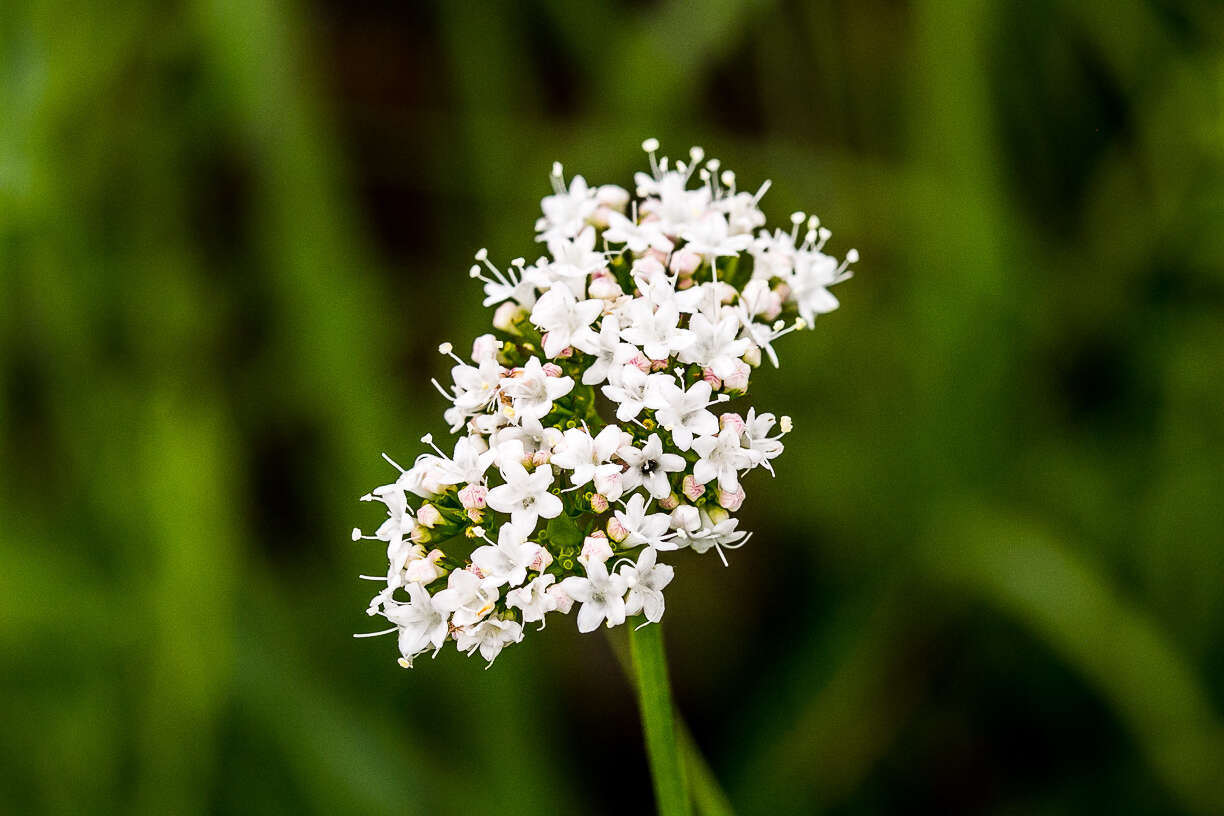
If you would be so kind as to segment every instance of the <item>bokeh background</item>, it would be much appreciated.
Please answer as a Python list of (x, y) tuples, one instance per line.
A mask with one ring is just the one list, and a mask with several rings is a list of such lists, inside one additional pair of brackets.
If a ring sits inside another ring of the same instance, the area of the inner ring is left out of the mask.
[(751, 185), (773, 178), (765, 209), (781, 223), (793, 209), (815, 210), (834, 231), (833, 250), (860, 249), (859, 276), (838, 290), (844, 308), (784, 344), (782, 369), (754, 376), (754, 401), (796, 420), (776, 481), (754, 475), (744, 516), (757, 535), (725, 571), (712, 556), (680, 558), (665, 625), (679, 707), (739, 813), (1222, 814), (1224, 798), (1224, 13), (1209, 0), (1031, 0), (362, 2), (5, 0), (0, 17), (0, 809), (7, 813), (638, 813), (653, 806), (633, 700), (608, 640), (559, 624), (507, 651), (491, 671), (450, 651), (408, 673), (396, 668), (393, 640), (354, 640), (382, 553), (348, 534), (379, 516), (356, 498), (390, 476), (380, 452), (411, 460), (423, 432), (444, 432), (430, 378), (448, 370), (438, 342), (466, 343), (489, 319), (465, 270), (479, 246), (501, 260), (532, 252), (531, 227), (554, 158), (591, 180), (628, 184), (647, 135), (676, 155), (699, 143)]

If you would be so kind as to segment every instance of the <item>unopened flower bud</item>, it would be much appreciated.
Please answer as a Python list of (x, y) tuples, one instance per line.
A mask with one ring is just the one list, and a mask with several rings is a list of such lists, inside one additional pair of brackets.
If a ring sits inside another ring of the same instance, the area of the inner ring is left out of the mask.
[(440, 511), (433, 505), (429, 503), (425, 503), (420, 508), (416, 516), (418, 524), (431, 529), (439, 523), (442, 519)]
[(631, 271), (634, 276), (640, 276), (648, 282), (652, 282), (660, 278), (665, 276), (666, 272), (659, 258), (651, 255), (646, 255), (634, 261)]
[(516, 323), (526, 316), (527, 312), (518, 304), (512, 301), (505, 301), (495, 310), (492, 321), (492, 325), (499, 330), (514, 335), (519, 334)]
[(670, 265), (671, 271), (683, 277), (690, 277), (701, 266), (702, 260), (702, 256), (696, 253), (686, 249), (682, 249), (672, 254)]
[(670, 516), (669, 523), (670, 528), (674, 530), (685, 530), (691, 532), (698, 530), (701, 525), (700, 514), (697, 507), (687, 504), (683, 504), (674, 508)]
[(728, 392), (737, 394), (746, 392), (748, 387), (751, 371), (751, 367), (746, 363), (741, 360), (735, 360), (733, 364), (734, 368), (733, 372), (723, 380), (723, 388)]
[(695, 478), (692, 474), (687, 474), (682, 481), (681, 489), (684, 496), (691, 501), (695, 501), (705, 493), (705, 486), (697, 482)]
[(737, 434), (742, 434), (746, 426), (744, 420), (740, 414), (733, 412), (727, 412), (719, 416), (719, 423), (720, 431), (730, 428)]
[(673, 492), (657, 502), (660, 508), (666, 510), (672, 510), (680, 504), (680, 498)]
[(635, 366), (644, 373), (649, 373), (652, 366), (652, 361), (640, 353), (638, 353), (629, 359), (627, 364)]
[(617, 185), (608, 184), (610, 185), (602, 185), (597, 189), (595, 199), (600, 204), (623, 212), (630, 199), (630, 195), (628, 191)]
[(610, 539), (618, 543), (624, 541), (627, 537), (629, 532), (619, 520), (615, 516), (607, 522), (607, 534)]
[(669, 359), (664, 359), (662, 360), (653, 360), (652, 359), (650, 369), (655, 372), (667, 370), (669, 366)]
[(546, 594), (550, 596), (556, 604), (556, 610), (562, 614), (568, 614), (571, 610), (574, 602), (567, 592), (555, 583), (546, 589)]
[[(561, 367), (554, 363), (546, 363), (541, 366), (541, 369), (546, 376), (551, 377), (561, 377), (563, 373)], [(571, 347), (570, 354), (572, 355), (573, 351)]]
[(484, 510), (474, 507), (465, 509), (465, 514), (469, 520), (470, 520), (474, 523), (479, 523), (483, 520), (484, 514)]
[(590, 536), (585, 539), (579, 560), (585, 563), (589, 563), (593, 560), (602, 563), (606, 561), (613, 556), (613, 551), (606, 538)]
[(540, 449), (531, 455), (530, 459), (532, 466), (539, 467), (549, 463), (551, 456), (550, 452), (545, 449)]
[(713, 369), (706, 367), (702, 373), (702, 379), (711, 386), (711, 389), (715, 391), (721, 390), (723, 384), (721, 379), (714, 373)]
[(778, 295), (780, 301), (784, 303), (790, 300), (792, 292), (791, 287), (785, 283), (780, 283), (774, 288), (774, 292)]
[(745, 353), (742, 358), (749, 366), (755, 368), (760, 366), (762, 360), (760, 348), (753, 343)]
[[(575, 352), (573, 346), (567, 346), (555, 355), (555, 359), (565, 359), (572, 358)], [(547, 375), (550, 376), (560, 376), (560, 373), (553, 375)], [(548, 365), (553, 365), (551, 364), (546, 364), (545, 369)], [(560, 372), (559, 366), (557, 371)]]
[(718, 490), (718, 504), (723, 508), (731, 512), (738, 511), (742, 505), (745, 499), (745, 492), (741, 486), (737, 491), (731, 492), (721, 489)]
[(482, 362), (495, 359), (496, 355), (500, 348), (501, 344), (493, 335), (485, 333), (476, 338), (473, 343), (472, 352), (472, 359), (477, 362)]
[(534, 556), (528, 567), (532, 570), (539, 572), (543, 572), (554, 560), (552, 554), (546, 549), (537, 545), (536, 544)]
[(593, 278), (588, 287), (589, 297), (605, 300), (613, 300), (624, 294), (622, 289), (615, 277), (609, 274), (600, 276)]
[(730, 516), (729, 512), (725, 509), (721, 507), (707, 505), (706, 512), (710, 520), (714, 524), (719, 524), (727, 520)]
[(411, 541), (418, 544), (428, 543), (432, 538), (430, 531), (419, 524), (415, 524), (409, 536)]
[(442, 576), (444, 572), (436, 563), (426, 558), (412, 560), (405, 569), (405, 580), (410, 583), (416, 583), (427, 584)]
[(462, 505), (466, 509), (481, 509), (486, 506), (487, 496), (487, 489), (484, 485), (476, 484), (469, 484), (458, 492), (458, 497)]
[(609, 508), (609, 502), (606, 496), (600, 493), (595, 493), (591, 495), (590, 504), (593, 513), (600, 514), (606, 512)]

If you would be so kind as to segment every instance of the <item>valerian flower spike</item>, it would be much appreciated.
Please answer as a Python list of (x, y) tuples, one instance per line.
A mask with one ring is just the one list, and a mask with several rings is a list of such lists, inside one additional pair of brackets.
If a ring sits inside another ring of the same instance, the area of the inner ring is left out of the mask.
[(395, 479), (361, 498), (385, 505), (386, 517), (371, 536), (354, 529), (352, 538), (385, 544), (388, 570), (384, 588), (371, 600), (367, 614), (385, 617), (398, 637), (400, 666), (453, 640), (459, 650), (492, 662), (503, 649), (525, 637), (524, 625), (576, 611), (579, 631), (618, 626), (634, 615), (656, 624), (665, 615), (664, 589), (672, 583), (673, 566), (659, 560), (680, 550), (715, 552), (722, 561), (751, 537), (734, 516), (746, 498), (744, 475), (760, 467), (772, 475), (792, 420), (734, 402), (745, 398), (751, 373), (765, 359), (778, 366), (777, 342), (839, 306), (830, 288), (848, 279), (859, 254), (853, 249), (840, 261), (824, 252), (832, 233), (812, 214), (794, 212), (789, 227), (769, 231), (760, 204), (770, 182), (751, 192), (739, 190), (736, 175), (698, 147), (671, 163), (653, 137), (642, 142), (650, 167), (633, 178), (636, 197), (617, 185), (592, 186), (555, 162), (534, 238), (549, 251), (531, 263), (521, 257), (499, 266), (480, 248), (468, 275), (482, 284), (485, 306), (495, 308), (492, 333), (476, 338), (466, 358), (445, 341), (437, 349), (453, 361), (450, 386), (432, 381), (447, 402), (444, 417), (455, 443), (436, 445), (431, 434), (421, 440), (430, 447), (406, 470), (395, 464)]

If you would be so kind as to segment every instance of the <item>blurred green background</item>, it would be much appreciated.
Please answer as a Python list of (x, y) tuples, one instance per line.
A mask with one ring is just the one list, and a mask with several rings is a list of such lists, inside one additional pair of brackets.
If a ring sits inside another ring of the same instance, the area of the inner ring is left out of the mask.
[(380, 452), (411, 460), (425, 431), (444, 432), (430, 378), (448, 370), (437, 343), (467, 343), (489, 319), (465, 270), (479, 246), (501, 260), (532, 252), (531, 228), (553, 159), (595, 181), (628, 184), (647, 135), (676, 155), (699, 143), (751, 185), (773, 178), (765, 209), (779, 223), (794, 209), (815, 210), (834, 231), (833, 250), (860, 249), (857, 279), (837, 290), (844, 307), (783, 346), (783, 369), (754, 376), (754, 402), (796, 419), (776, 480), (754, 475), (743, 515), (756, 536), (725, 571), (713, 557), (679, 557), (666, 626), (678, 704), (740, 813), (1224, 814), (1224, 10), (1208, 0), (861, 2), (290, 2), (218, 0), (6, 3), (0, 16), (0, 809), (7, 813), (638, 813), (652, 805), (633, 699), (604, 636), (581, 637), (564, 622), (507, 651), (490, 672), (451, 651), (404, 673), (391, 640), (355, 640), (371, 589), (354, 576), (382, 570), (383, 552), (348, 535), (379, 515), (356, 497), (390, 477)]

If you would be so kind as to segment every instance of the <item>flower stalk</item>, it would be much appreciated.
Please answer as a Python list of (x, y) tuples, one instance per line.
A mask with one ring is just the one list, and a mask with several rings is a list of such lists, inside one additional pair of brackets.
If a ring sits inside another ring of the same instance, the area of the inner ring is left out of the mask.
[(651, 769), (658, 812), (662, 816), (686, 816), (690, 813), (685, 776), (676, 729), (676, 721), (667, 667), (661, 627), (658, 623), (630, 629), (630, 647), (649, 762)]

